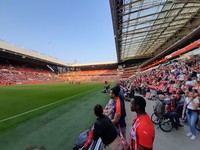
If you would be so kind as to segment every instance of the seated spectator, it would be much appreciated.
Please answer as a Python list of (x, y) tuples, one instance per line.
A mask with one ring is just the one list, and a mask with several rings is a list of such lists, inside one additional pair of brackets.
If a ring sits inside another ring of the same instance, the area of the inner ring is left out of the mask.
[(112, 110), (113, 105), (114, 101), (113, 99), (110, 99), (103, 112), (103, 114), (104, 114), (110, 118), (111, 118)]
[(172, 124), (176, 129), (177, 131), (178, 129), (178, 127), (182, 127), (184, 126), (180, 124), (179, 116), (178, 113), (173, 110), (175, 108), (171, 108), (175, 105), (173, 104), (171, 104), (172, 102), (170, 104), (165, 106), (164, 99), (165, 101), (165, 96), (164, 94), (160, 94), (159, 96), (159, 100), (156, 104), (155, 108), (157, 113), (158, 113), (158, 115), (162, 117), (169, 118), (171, 120)]
[(123, 148), (123, 146), (120, 138), (117, 133), (113, 124), (109, 118), (103, 114), (103, 109), (101, 105), (97, 104), (94, 109), (94, 112), (97, 117), (97, 119), (94, 126), (93, 137), (96, 142), (99, 138), (101, 138), (105, 148), (103, 149), (108, 150), (122, 150)]
[(187, 82), (186, 80), (186, 86), (187, 84), (190, 88), (191, 87), (195, 86), (195, 82), (190, 78), (188, 78)]
[(184, 80), (184, 74), (181, 72), (178, 77), (179, 81), (184, 82), (185, 78)]
[(160, 118), (163, 117), (164, 117), (165, 113), (165, 105), (164, 98), (165, 98), (163, 94), (159, 94), (159, 99), (156, 103), (155, 106), (155, 110), (157, 114)]

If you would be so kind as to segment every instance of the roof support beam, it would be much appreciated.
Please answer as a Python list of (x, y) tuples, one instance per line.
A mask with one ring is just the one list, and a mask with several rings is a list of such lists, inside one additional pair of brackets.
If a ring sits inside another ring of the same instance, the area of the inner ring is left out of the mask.
[[(163, 56), (167, 55), (176, 50), (178, 49), (175, 47), (179, 47), (184, 44), (184, 42), (188, 41), (192, 38), (195, 38), (197, 35), (199, 38), (200, 28), (200, 21), (199, 19), (195, 19), (195, 17), (188, 21), (188, 23), (184, 26), (194, 25), (198, 25), (198, 29), (197, 27), (195, 31), (194, 28), (187, 28), (187, 30), (181, 29), (175, 34), (173, 38), (167, 41), (162, 45), (155, 51), (154, 56), (152, 59), (145, 61), (142, 65), (141, 63), (140, 67), (144, 67), (145, 66), (162, 57)], [(200, 10), (199, 12), (194, 16), (199, 16), (200, 14)]]
[[(155, 19), (149, 19), (151, 20), (147, 20), (137, 23), (131, 23), (130, 25), (130, 22), (128, 27), (130, 27), (128, 28), (133, 27), (145, 24), (150, 23), (155, 21)], [(185, 17), (183, 16), (187, 16), (192, 14), (194, 13), (186, 13), (178, 15), (181, 17), (181, 16), (184, 18), (178, 19), (176, 19), (176, 21), (180, 21), (184, 19), (190, 19), (190, 17)], [(168, 19), (168, 20), (172, 19), (177, 15), (174, 15), (169, 17), (157, 18), (156, 21), (158, 21)], [(165, 22), (158, 24), (155, 25), (161, 25), (166, 23), (170, 23), (172, 21), (167, 21), (169, 22)], [(120, 29), (123, 29), (127, 27), (127, 25), (122, 25)]]
[[(155, 16), (153, 15), (158, 15), (162, 13), (163, 13), (167, 12), (165, 13), (169, 12), (169, 11), (169, 10), (165, 10), (161, 12), (152, 13), (144, 16), (142, 16), (128, 20), (121, 22), (124, 23), (136, 20), (142, 19), (148, 17)], [(187, 8), (195, 8), (199, 9), (199, 6), (192, 6), (188, 7), (184, 7)], [(170, 11), (177, 10), (183, 9), (181, 8), (174, 8), (170, 10)], [(131, 15), (131, 12), (130, 13)]]

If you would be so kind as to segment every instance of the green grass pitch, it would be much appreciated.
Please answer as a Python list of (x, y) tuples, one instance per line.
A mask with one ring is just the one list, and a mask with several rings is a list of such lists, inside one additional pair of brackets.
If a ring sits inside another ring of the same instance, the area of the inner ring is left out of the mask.
[(24, 150), (28, 147), (33, 146), (45, 146), (49, 150), (69, 150), (71, 149), (79, 134), (93, 125), (95, 118), (93, 112), (93, 108), (96, 103), (104, 105), (108, 102), (109, 98), (108, 94), (102, 94), (101, 92), (103, 85), (102, 83), (84, 83), (80, 85), (59, 84), (45, 85), (21, 85), (6, 87), (0, 87), (0, 150)]

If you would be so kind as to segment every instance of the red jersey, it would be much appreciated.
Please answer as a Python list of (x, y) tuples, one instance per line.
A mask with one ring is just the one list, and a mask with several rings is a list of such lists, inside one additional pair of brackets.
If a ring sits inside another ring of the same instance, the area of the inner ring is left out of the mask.
[(140, 150), (140, 145), (145, 147), (148, 148), (153, 148), (153, 145), (155, 134), (154, 126), (148, 114), (144, 115), (139, 117), (138, 118), (136, 114), (136, 119), (134, 120), (131, 128), (130, 139), (130, 146), (131, 150)]

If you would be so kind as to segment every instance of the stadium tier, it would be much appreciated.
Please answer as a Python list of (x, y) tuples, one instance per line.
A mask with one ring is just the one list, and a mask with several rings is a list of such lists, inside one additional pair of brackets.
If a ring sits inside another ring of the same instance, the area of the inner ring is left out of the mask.
[(160, 91), (169, 93), (173, 93), (173, 91), (183, 91), (186, 89), (193, 89), (200, 90), (200, 55), (187, 59), (183, 59), (173, 60), (167, 63), (168, 64), (163, 64), (154, 68), (152, 68), (143, 72), (141, 72), (131, 76), (130, 79), (136, 88), (149, 89), (159, 90)]
[(102, 82), (106, 81), (110, 82), (114, 82), (115, 79), (116, 81), (117, 75), (117, 71), (115, 70), (93, 70), (91, 71), (83, 71), (73, 72), (65, 73), (60, 75), (58, 75), (62, 78), (68, 81), (69, 82)]
[(19, 61), (13, 60), (7, 60), (0, 58), (1, 61), (0, 66), (0, 85), (4, 85), (23, 84), (35, 84), (54, 83), (62, 83), (65, 81), (59, 78), (55, 76), (57, 75), (53, 72), (47, 67), (38, 65), (34, 65), (30, 63), (23, 63)]
[(0, 69), (0, 85), (5, 85), (22, 84), (39, 84), (56, 83), (63, 83), (64, 81), (59, 78), (52, 76), (50, 72), (41, 72), (37, 70), (32, 70), (34, 69), (29, 70), (29, 68), (27, 68), (22, 70), (8, 69)]

